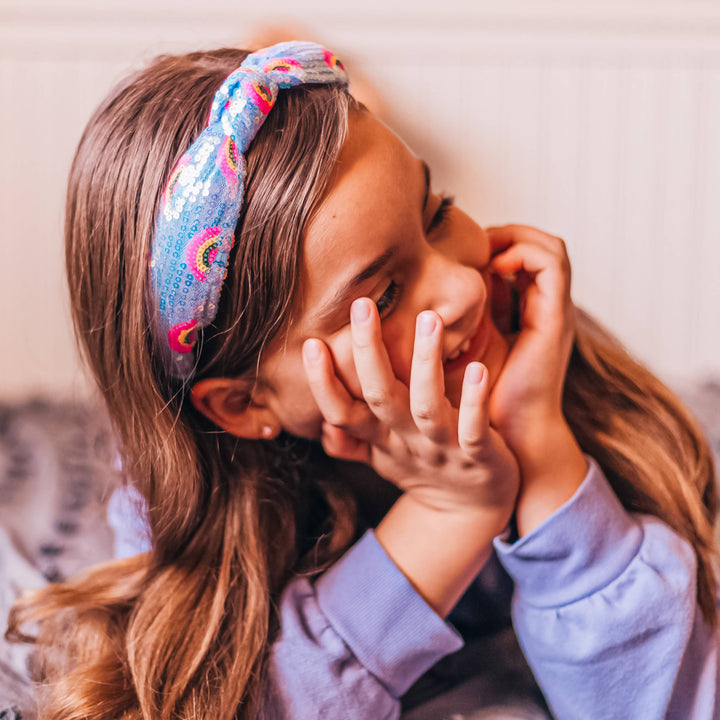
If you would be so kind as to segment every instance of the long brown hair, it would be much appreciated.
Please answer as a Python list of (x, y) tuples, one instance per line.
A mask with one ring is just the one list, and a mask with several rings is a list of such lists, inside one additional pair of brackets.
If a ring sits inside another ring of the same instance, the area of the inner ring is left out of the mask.
[[(294, 576), (319, 572), (333, 562), (358, 535), (355, 501), (318, 446), (284, 436), (273, 442), (240, 440), (211, 427), (185, 400), (185, 388), (169, 379), (151, 357), (145, 308), (147, 254), (159, 195), (175, 163), (203, 127), (214, 92), (247, 53), (228, 49), (160, 59), (116, 88), (91, 118), (78, 149), (69, 179), (66, 225), (67, 265), (74, 320), (79, 342), (106, 402), (120, 440), (128, 474), (148, 503), (153, 552), (93, 567), (70, 582), (26, 594), (14, 605), (7, 637), (34, 641), (19, 629), (28, 620), (40, 620), (38, 677), (46, 681), (42, 717), (51, 720), (118, 718), (254, 719), (260, 714), (265, 657), (278, 629), (277, 606), (281, 591)], [(303, 229), (319, 202), (346, 134), (348, 114), (359, 107), (348, 93), (322, 85), (284, 91), (249, 150), (246, 196), (214, 332), (206, 334), (196, 376), (252, 377), (263, 348), (287, 323), (298, 282)], [(713, 461), (699, 427), (674, 396), (584, 313), (579, 313), (577, 334), (566, 383), (564, 412), (583, 449), (597, 457), (626, 509), (658, 515), (694, 545), (698, 558), (698, 598), (706, 618), (713, 621), (712, 524), (716, 508)]]

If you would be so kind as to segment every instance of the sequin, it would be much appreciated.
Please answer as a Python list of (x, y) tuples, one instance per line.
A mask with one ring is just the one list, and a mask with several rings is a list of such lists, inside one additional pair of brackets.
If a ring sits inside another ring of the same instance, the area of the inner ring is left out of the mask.
[(196, 342), (195, 331), (198, 320), (193, 320), (179, 323), (170, 329), (168, 336), (168, 341), (171, 348), (176, 352), (183, 354), (191, 352)]
[(190, 242), (187, 247), (187, 261), (191, 271), (195, 278), (201, 282), (206, 282), (210, 268), (216, 257), (220, 246), (220, 235), (222, 232), (222, 227), (211, 227), (205, 229)]
[(213, 99), (206, 128), (177, 163), (168, 180), (163, 195), (162, 210), (158, 213), (149, 264), (151, 283), (156, 306), (152, 331), (169, 373), (180, 378), (189, 378), (194, 368), (193, 350), (198, 330), (214, 320), (234, 238), (235, 227), (241, 208), (246, 171), (244, 154), (273, 106), (279, 89), (306, 83), (323, 83), (347, 86), (347, 77), (341, 62), (329, 51), (311, 42), (288, 42), (277, 44), (248, 55), (240, 67), (227, 77)]

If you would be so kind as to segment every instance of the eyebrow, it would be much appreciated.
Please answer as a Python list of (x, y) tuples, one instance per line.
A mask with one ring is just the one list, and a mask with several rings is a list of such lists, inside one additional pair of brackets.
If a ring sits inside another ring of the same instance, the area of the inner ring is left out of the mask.
[[(356, 288), (383, 270), (388, 263), (398, 254), (400, 247), (394, 243), (329, 297), (313, 315), (312, 322), (321, 324), (329, 320), (342, 304), (353, 292)], [(428, 201), (431, 184), (431, 178), (430, 169), (426, 161), (421, 160), (425, 183), (422, 209), (424, 213)]]
[(377, 257), (373, 261), (330, 296), (312, 316), (312, 322), (321, 324), (328, 321), (357, 287), (381, 271), (395, 256), (400, 248), (394, 244)]

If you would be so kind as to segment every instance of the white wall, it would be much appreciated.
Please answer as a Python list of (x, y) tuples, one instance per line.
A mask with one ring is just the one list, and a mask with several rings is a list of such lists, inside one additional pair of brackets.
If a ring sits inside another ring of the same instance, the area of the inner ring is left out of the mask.
[(711, 0), (622, 2), (564, 0), (407, 2), (403, 4), (368, 0), (352, 5), (328, 2), (275, 0), (271, 16), (256, 9), (263, 4), (224, 0), (27, 0), (0, 0), (0, 209), (3, 261), (0, 265), (0, 304), (4, 329), (0, 355), (0, 399), (43, 390), (63, 395), (84, 390), (68, 320), (62, 261), (62, 217), (65, 178), (74, 149), (88, 115), (117, 78), (159, 52), (241, 43), (267, 23), (306, 28), (305, 36), (328, 44), (354, 70), (375, 83), (388, 109), (385, 117), (434, 168), (434, 175), (482, 225), (524, 221), (565, 237), (573, 264), (573, 298), (606, 322), (641, 359), (668, 381), (720, 372), (720, 3)]

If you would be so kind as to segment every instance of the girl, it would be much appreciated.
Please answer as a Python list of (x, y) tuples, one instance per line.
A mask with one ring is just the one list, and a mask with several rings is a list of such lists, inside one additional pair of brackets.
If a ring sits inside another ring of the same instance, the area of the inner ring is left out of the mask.
[[(570, 300), (570, 265), (562, 240), (525, 226), (483, 229), (432, 187), (430, 168), (349, 94), (341, 61), (312, 43), (283, 43), (252, 54), (232, 49), (161, 58), (117, 87), (92, 117), (79, 145), (69, 181), (66, 228), (68, 273), (76, 331), (121, 439), (124, 464), (144, 508), (133, 509), (131, 490), (112, 500), (123, 559), (94, 567), (67, 585), (53, 585), (18, 602), (8, 632), (16, 639), (25, 620), (39, 619), (43, 659), (43, 718), (335, 718), (349, 720), (391, 718), (446, 688), (422, 683), (473, 639), (491, 638), (507, 619), (509, 599), (497, 559), (514, 581), (513, 623), (525, 656), (556, 718), (717, 718), (718, 646), (712, 554), (716, 493), (711, 455), (698, 426), (673, 395)], [(482, 654), (456, 665), (455, 681), (480, 673)], [(512, 277), (520, 298), (519, 327), (514, 327), (505, 277)]]

